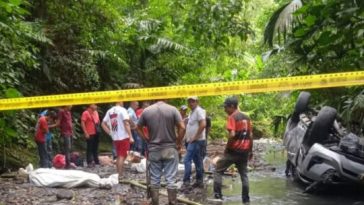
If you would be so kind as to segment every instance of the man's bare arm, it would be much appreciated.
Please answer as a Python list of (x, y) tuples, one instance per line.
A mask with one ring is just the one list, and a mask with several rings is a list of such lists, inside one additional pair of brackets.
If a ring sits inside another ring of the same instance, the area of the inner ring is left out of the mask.
[(177, 125), (177, 128), (178, 132), (177, 130), (178, 135), (177, 140), (177, 144), (181, 144), (181, 143), (183, 139), (185, 134), (185, 129), (186, 131), (184, 121), (180, 121)]
[(111, 132), (107, 124), (105, 123), (107, 122), (102, 122), (101, 127), (102, 125), (103, 130), (109, 135), (111, 136)]
[(81, 126), (84, 133), (86, 139), (90, 138), (89, 137), (88, 132), (87, 134), (85, 122), (81, 120)]
[(129, 138), (129, 140), (131, 144), (134, 143), (134, 140), (132, 136), (130, 125), (130, 121), (128, 120), (124, 120), (123, 123), (124, 121), (124, 126), (128, 134)]
[(145, 134), (143, 130), (143, 126), (137, 125), (137, 129), (138, 135), (144, 139), (146, 141), (150, 140), (145, 136)]

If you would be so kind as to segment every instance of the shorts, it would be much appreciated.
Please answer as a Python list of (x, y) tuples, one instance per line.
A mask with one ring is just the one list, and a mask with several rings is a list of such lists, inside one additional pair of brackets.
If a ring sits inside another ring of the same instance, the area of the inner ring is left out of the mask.
[(113, 141), (114, 146), (116, 151), (116, 155), (119, 157), (127, 157), (127, 154), (130, 148), (130, 145), (129, 138), (123, 140), (119, 140)]

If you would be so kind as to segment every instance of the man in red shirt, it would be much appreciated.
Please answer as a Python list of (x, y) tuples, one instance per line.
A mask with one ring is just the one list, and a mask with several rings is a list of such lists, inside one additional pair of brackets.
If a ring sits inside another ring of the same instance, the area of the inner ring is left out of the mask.
[(39, 117), (36, 127), (35, 141), (37, 145), (39, 157), (40, 159), (39, 164), (41, 168), (48, 168), (48, 154), (46, 148), (46, 134), (48, 133), (49, 129), (48, 122), (52, 121), (57, 119), (57, 114), (52, 111), (48, 111), (46, 115)]
[(93, 165), (93, 163), (97, 165), (99, 165), (98, 153), (99, 135), (99, 127), (100, 123), (99, 116), (97, 110), (97, 105), (93, 104), (92, 104), (82, 113), (81, 120), (81, 125), (87, 144), (87, 152), (86, 156), (87, 160), (87, 163), (89, 167)]
[(244, 204), (248, 203), (250, 202), (249, 193), (249, 183), (247, 174), (248, 170), (247, 169), (248, 159), (251, 159), (252, 155), (252, 147), (253, 143), (252, 132), (252, 126), (250, 118), (246, 115), (238, 110), (238, 99), (234, 97), (230, 97), (225, 100), (224, 105), (225, 111), (228, 115), (227, 122), (228, 140), (225, 151), (224, 156), (217, 162), (216, 169), (214, 175), (214, 193), (216, 199), (222, 199), (222, 193), (221, 189), (222, 185), (222, 175), (233, 163), (236, 166), (240, 175), (242, 183), (242, 200)]
[(59, 110), (58, 114), (58, 118), (57, 125), (59, 126), (60, 130), (61, 138), (63, 138), (63, 151), (65, 156), (66, 162), (66, 168), (70, 168), (70, 155), (72, 147), (73, 131), (72, 117), (71, 110), (72, 106), (64, 106)]

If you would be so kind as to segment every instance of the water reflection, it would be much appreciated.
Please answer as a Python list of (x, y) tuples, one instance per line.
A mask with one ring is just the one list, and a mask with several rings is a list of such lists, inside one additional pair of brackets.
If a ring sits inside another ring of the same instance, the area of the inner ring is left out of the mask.
[[(250, 173), (250, 185), (251, 205), (264, 205), (268, 204), (275, 205), (344, 205), (364, 205), (364, 187), (346, 186), (329, 187), (318, 191), (314, 194), (303, 194), (304, 186), (293, 182), (284, 176), (283, 167), (281, 169), (275, 172), (256, 172)], [(224, 180), (224, 188), (223, 192), (225, 196), (224, 204), (229, 205), (241, 204), (241, 183), (240, 178), (236, 178), (226, 177)], [(210, 196), (212, 196), (212, 189), (210, 185), (208, 191)]]

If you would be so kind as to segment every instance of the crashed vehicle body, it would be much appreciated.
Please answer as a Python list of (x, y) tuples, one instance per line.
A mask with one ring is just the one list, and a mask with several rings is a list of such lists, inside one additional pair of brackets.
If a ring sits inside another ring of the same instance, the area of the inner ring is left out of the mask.
[(306, 92), (301, 92), (298, 99), (293, 113), (287, 124), (284, 136), (284, 144), (287, 150), (288, 157), (286, 175), (288, 170), (291, 173), (294, 180), (301, 181), (311, 185), (307, 187), (306, 191), (320, 184), (362, 183), (364, 182), (364, 139), (352, 133), (348, 133), (344, 128), (340, 127), (336, 120), (337, 111), (334, 108), (326, 106), (321, 109), (316, 116), (316, 113), (308, 108), (310, 93)]

